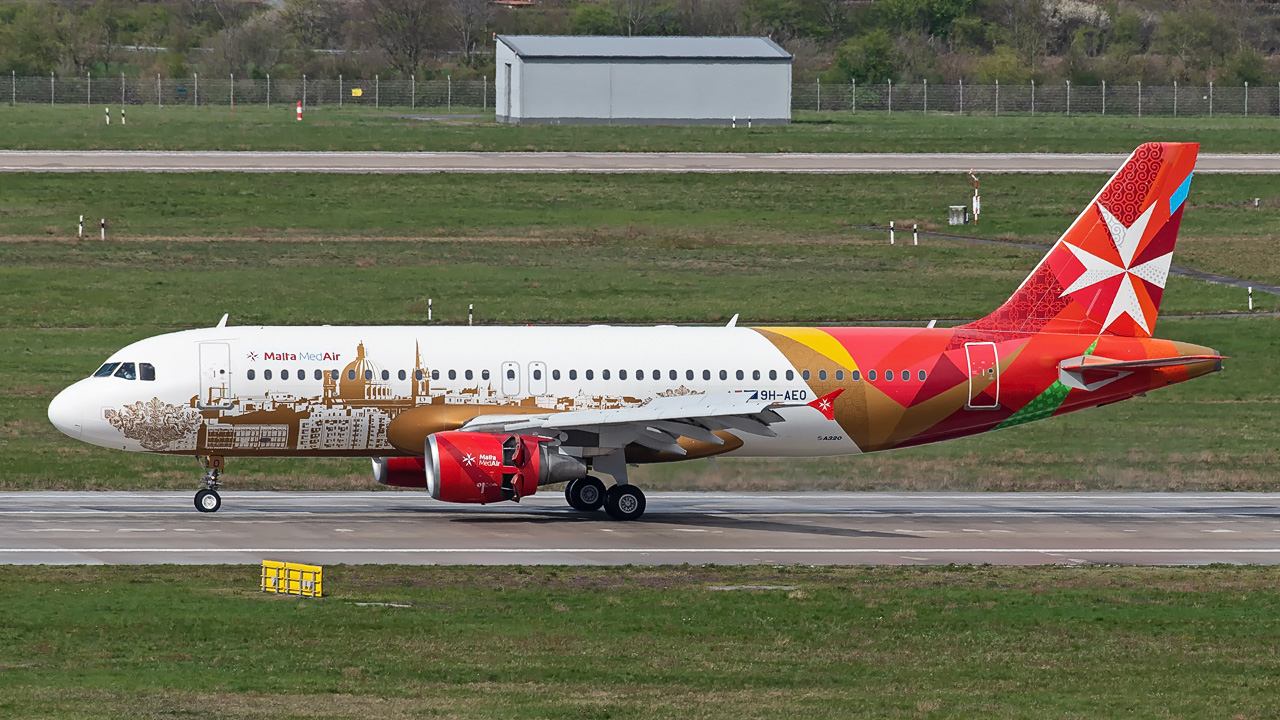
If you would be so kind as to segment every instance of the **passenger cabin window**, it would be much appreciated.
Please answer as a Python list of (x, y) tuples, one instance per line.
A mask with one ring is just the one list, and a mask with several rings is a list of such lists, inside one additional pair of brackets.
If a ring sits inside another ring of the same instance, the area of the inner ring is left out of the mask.
[(369, 381), (373, 379), (373, 371), (368, 369), (364, 370), (364, 380)]
[(512, 368), (507, 368), (507, 380), (515, 380), (515, 370)]
[(789, 369), (785, 373), (785, 379), (789, 381), (794, 380), (794, 371)]
[[(414, 380), (420, 381), (424, 379), (424, 372), (420, 369), (415, 369), (414, 374)], [(435, 373), (436, 378), (438, 378), (438, 373)]]
[(469, 369), (465, 371), (464, 376), (466, 380), (472, 380), (474, 376), (473, 371)]
[(568, 376), (570, 380), (577, 380), (577, 373), (576, 369), (572, 369), (568, 371)]
[(620, 371), (619, 369), (619, 379), (622, 380), (626, 380), (627, 378), (627, 372), (625, 369), (621, 369)]
[(827, 378), (828, 374), (825, 369), (821, 369), (818, 373), (819, 379), (825, 381)]
[(316, 369), (313, 376), (314, 380), (319, 381), (323, 379), (323, 373), (320, 369)]
[(119, 368), (115, 371), (115, 377), (122, 378), (128, 380), (136, 380), (136, 368), (135, 363), (127, 362), (125, 363), (121, 363)]
[(911, 374), (909, 370), (903, 370), (900, 376), (903, 381), (909, 381), (911, 378)]
[(585, 371), (585, 379), (588, 380), (592, 380), (594, 376), (593, 370), (589, 369)]
[(925, 370), (922, 369), (918, 371), (918, 378), (921, 382), (925, 381), (927, 376)]
[(268, 381), (272, 379), (272, 372), (269, 368), (263, 371), (263, 376), (264, 380), (268, 380)]
[(331, 379), (335, 381), (339, 380), (340, 374), (337, 369), (332, 369), (330, 372)]
[(533, 372), (533, 380), (542, 380), (542, 371), (539, 369), (535, 369)]
[(139, 378), (144, 381), (155, 381), (155, 369), (153, 365), (149, 363), (139, 363)]
[(489, 380), (490, 376), (490, 371), (486, 369), (487, 370), (482, 370), (482, 379), (487, 380)]
[(561, 374), (559, 370), (558, 369), (552, 371), (552, 379), (557, 381), (561, 379)]
[(248, 369), (246, 374), (247, 380), (254, 380), (256, 376), (254, 369)]
[(704, 381), (706, 380), (710, 380), (711, 378), (711, 372), (708, 370), (703, 369), (703, 373), (702, 376)]
[(610, 372), (608, 369), (604, 369), (603, 371), (602, 369), (602, 379), (605, 380), (609, 380), (610, 378)]
[(686, 379), (692, 381), (694, 378), (694, 371), (690, 369), (686, 371)]
[(356, 371), (353, 369), (349, 369), (347, 373), (348, 380), (355, 380), (356, 376)]
[(777, 371), (775, 370), (770, 370), (769, 373), (769, 379), (772, 380), (777, 380)]
[(891, 370), (885, 370), (884, 376), (886, 381), (892, 381), (894, 377), (894, 372)]
[(754, 370), (752, 373), (752, 379), (755, 380), (760, 380), (761, 378), (761, 372), (758, 370)]
[(288, 380), (290, 376), (290, 372), (286, 369), (282, 369), (280, 373), (280, 380)]
[(438, 369), (433, 369), (431, 372), (431, 380), (440, 380), (440, 373)]
[(669, 379), (673, 381), (678, 380), (678, 372), (673, 369), (669, 371)]
[(877, 374), (875, 370), (869, 370), (867, 373), (867, 377), (869, 381), (874, 382), (877, 378)]
[(844, 378), (844, 370), (835, 370), (835, 379), (838, 381), (842, 381)]
[(399, 370), (397, 378), (402, 381), (407, 379), (407, 375), (406, 371), (402, 369), (403, 370)]
[(448, 379), (451, 380), (455, 380), (457, 376), (456, 370), (450, 369), (448, 372)]
[(390, 375), (389, 371), (384, 369), (381, 373), (381, 378), (383, 381), (387, 381), (390, 379)]
[(809, 380), (811, 376), (810, 371), (806, 369), (802, 371), (801, 375), (804, 380)]
[(302, 369), (299, 369), (296, 374), (296, 378), (299, 380), (306, 380), (306, 371)]
[(727, 372), (728, 371), (722, 370), (719, 371), (719, 376), (720, 380), (727, 380), (728, 377)]
[(852, 370), (850, 374), (851, 379), (855, 382), (861, 380), (861, 374), (859, 370)]
[(110, 377), (118, 367), (120, 363), (106, 363), (93, 373), (92, 377)]

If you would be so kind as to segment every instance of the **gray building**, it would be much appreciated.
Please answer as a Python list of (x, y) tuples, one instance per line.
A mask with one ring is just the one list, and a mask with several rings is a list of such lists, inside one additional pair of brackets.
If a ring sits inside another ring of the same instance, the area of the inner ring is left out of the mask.
[(741, 122), (775, 124), (790, 123), (791, 55), (767, 37), (658, 37), (524, 36), (498, 35), (496, 47), (497, 120), (510, 123), (727, 124), (735, 117)]

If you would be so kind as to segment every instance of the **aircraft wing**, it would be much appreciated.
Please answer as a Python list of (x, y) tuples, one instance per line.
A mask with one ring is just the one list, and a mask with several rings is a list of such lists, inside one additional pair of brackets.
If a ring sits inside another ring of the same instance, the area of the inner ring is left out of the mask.
[(635, 443), (656, 451), (683, 455), (687, 452), (676, 443), (680, 437), (719, 445), (725, 442), (713, 433), (719, 430), (737, 431), (769, 437), (777, 436), (770, 426), (785, 419), (775, 411), (781, 408), (811, 404), (802, 401), (780, 402), (756, 399), (753, 393), (733, 392), (655, 398), (642, 406), (625, 408), (569, 411), (530, 415), (488, 415), (476, 417), (461, 427), (463, 431), (558, 435), (563, 432), (578, 431), (598, 435), (597, 447), (618, 448)]

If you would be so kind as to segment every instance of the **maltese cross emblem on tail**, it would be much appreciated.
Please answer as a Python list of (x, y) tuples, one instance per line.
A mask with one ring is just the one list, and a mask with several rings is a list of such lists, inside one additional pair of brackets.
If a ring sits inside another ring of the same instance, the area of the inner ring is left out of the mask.
[(1122, 315), (1127, 315), (1148, 334), (1152, 332), (1147, 317), (1158, 306), (1158, 300), (1152, 297), (1144, 283), (1149, 283), (1162, 291), (1166, 284), (1172, 257), (1172, 247), (1169, 252), (1135, 266), (1134, 259), (1142, 242), (1155, 207), (1150, 207), (1127, 228), (1101, 204), (1097, 203), (1097, 208), (1105, 224), (1113, 246), (1108, 256), (1100, 257), (1068, 242), (1064, 244), (1086, 269), (1063, 293), (1064, 296), (1099, 285), (1099, 299), (1110, 304), (1103, 326), (1104, 330)]

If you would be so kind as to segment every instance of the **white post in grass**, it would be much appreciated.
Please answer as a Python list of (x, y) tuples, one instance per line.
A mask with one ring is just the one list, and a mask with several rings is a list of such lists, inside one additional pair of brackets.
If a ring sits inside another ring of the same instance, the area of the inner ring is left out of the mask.
[(432, 321), (433, 313), (433, 301), (430, 297), (428, 300), (428, 306), (427, 319), (429, 322)]
[(959, 81), (959, 114), (963, 116), (963, 80), (962, 77)]
[(891, 220), (890, 225), (890, 239), (891, 245), (895, 245), (895, 221)]
[(1209, 116), (1212, 117), (1213, 115), (1213, 103), (1214, 99), (1213, 86), (1212, 80), (1209, 84)]
[(821, 112), (821, 81), (820, 76), (816, 81), (817, 111)]
[(78, 231), (78, 238), (83, 240), (84, 228), (84, 216), (80, 214), (79, 218)]
[(127, 125), (125, 110), (123, 106), (121, 108), (121, 126)]
[(416, 109), (416, 74), (411, 74), (411, 109)]
[(891, 77), (888, 81), (888, 114), (892, 114), (892, 82)]
[(928, 107), (927, 100), (928, 102), (928, 83), (927, 78), (923, 80), (923, 114), (927, 115)]
[(198, 73), (193, 73), (194, 87), (194, 106), (197, 107), (199, 106), (199, 100), (198, 77)]
[(1253, 311), (1253, 291), (1252, 287), (1248, 287), (1248, 307), (1249, 311)]
[(856, 78), (852, 79), (851, 98), (851, 113), (856, 113)]
[(55, 83), (54, 74), (51, 70), (50, 77), (51, 82), (50, 87), (51, 87), (50, 102), (51, 106), (55, 105), (54, 104), (55, 90)]
[(157, 103), (158, 107), (162, 107), (162, 86), (161, 75), (157, 72)]
[(447, 110), (451, 111), (451, 94), (452, 96), (451, 73), (447, 77)]
[(339, 76), (339, 91), (338, 95), (339, 103), (339, 108), (341, 109), (343, 102), (343, 77), (341, 73)]
[(1070, 116), (1071, 85), (1070, 80), (1066, 80), (1066, 88), (1067, 92), (1066, 97), (1066, 114)]
[[(234, 82), (234, 73), (230, 73), (230, 111), (232, 116), (234, 116), (234, 91), (235, 87)], [(269, 75), (268, 78), (268, 103), (270, 98), (269, 87)]]
[(918, 246), (918, 224), (913, 224), (913, 246)]
[(104, 108), (105, 110), (105, 124), (110, 127), (110, 117), (109, 106)]
[(482, 110), (487, 110), (487, 75), (482, 76)]
[[(307, 78), (306, 74), (302, 74), (302, 94), (301, 107), (305, 107), (307, 99)], [(299, 112), (299, 120), (301, 118)]]
[(375, 107), (378, 108), (380, 107), (380, 79), (378, 74), (375, 74)]
[(105, 240), (105, 218), (100, 220), (100, 240)]
[(1105, 116), (1106, 110), (1106, 82), (1104, 79), (1102, 82), (1102, 110), (1101, 114)]
[(86, 87), (86, 107), (91, 107), (91, 72), (86, 71), (86, 76), (87, 83)]
[(997, 78), (995, 81), (995, 115), (998, 116), (999, 114), (999, 81)]
[(474, 304), (469, 304), (468, 315), (468, 324), (469, 326), (473, 325), (473, 316)]
[(1247, 118), (1248, 114), (1248, 97), (1249, 85), (1248, 81), (1244, 81), (1244, 114)]
[(1031, 114), (1033, 118), (1035, 114), (1035, 82), (1033, 78), (1031, 81)]

